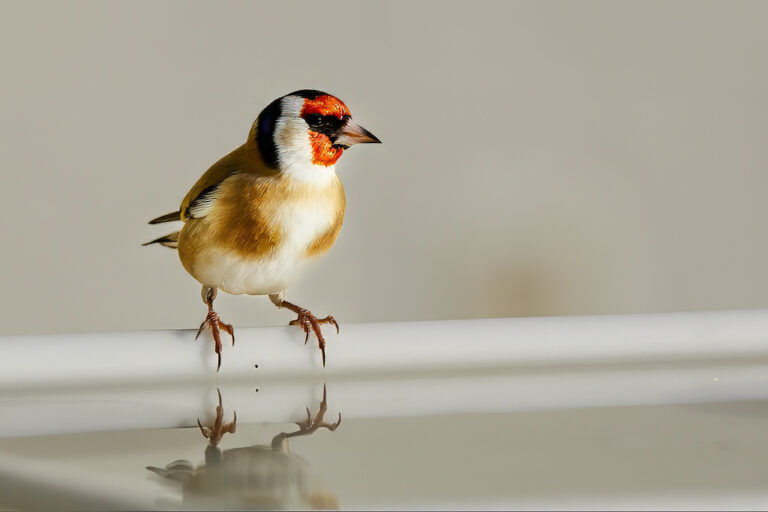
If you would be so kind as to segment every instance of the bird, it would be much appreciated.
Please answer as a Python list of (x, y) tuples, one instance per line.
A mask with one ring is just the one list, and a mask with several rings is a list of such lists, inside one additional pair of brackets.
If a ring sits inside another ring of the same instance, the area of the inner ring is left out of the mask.
[(343, 185), (336, 171), (336, 164), (344, 152), (357, 143), (382, 143), (377, 137), (354, 121), (346, 104), (336, 96), (319, 90), (303, 89), (284, 95), (268, 104), (256, 118), (244, 143), (217, 161), (201, 176), (184, 197), (178, 209), (150, 220), (149, 224), (183, 221), (181, 229), (147, 242), (144, 246), (156, 244), (176, 250), (184, 269), (202, 285), (201, 296), (209, 311), (198, 329), (195, 339), (207, 328), (211, 331), (218, 360), (217, 371), (221, 368), (222, 348), (220, 329), (226, 331), (235, 345), (234, 327), (222, 321), (212, 306), (219, 290), (229, 294), (266, 295), (276, 307), (288, 309), (298, 316), (288, 324), (301, 326), (307, 343), (311, 331), (315, 334), (325, 367), (325, 339), (320, 325), (329, 324), (340, 330), (334, 316), (317, 317), (308, 310), (285, 299), (285, 290), (298, 280), (307, 264), (328, 251), (337, 239), (344, 218), (346, 201)]

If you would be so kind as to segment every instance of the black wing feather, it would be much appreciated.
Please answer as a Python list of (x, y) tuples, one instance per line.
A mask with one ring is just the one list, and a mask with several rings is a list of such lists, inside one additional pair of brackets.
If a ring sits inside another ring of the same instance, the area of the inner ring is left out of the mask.
[(176, 221), (181, 221), (181, 214), (180, 210), (176, 210), (178, 211), (168, 213), (151, 220), (148, 224), (155, 224), (171, 222)]

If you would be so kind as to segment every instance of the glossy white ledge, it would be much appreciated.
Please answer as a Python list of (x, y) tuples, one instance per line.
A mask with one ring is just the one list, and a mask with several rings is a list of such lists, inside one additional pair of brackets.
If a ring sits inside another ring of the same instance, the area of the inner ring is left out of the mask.
[(302, 333), (297, 327), (236, 328), (237, 344), (233, 347), (224, 333), (223, 365), (218, 374), (210, 336), (207, 332), (195, 342), (193, 330), (15, 336), (0, 337), (0, 389), (97, 384), (101, 386), (163, 380), (202, 379), (363, 376), (409, 372), (452, 372), (462, 370), (515, 367), (606, 364), (624, 362), (696, 361), (768, 357), (768, 310), (753, 310), (639, 315), (528, 318), (365, 324), (344, 324), (338, 337), (327, 325), (327, 368), (323, 369), (313, 336), (305, 347)]
[(316, 347), (303, 345), (301, 333), (292, 328), (239, 329), (236, 347), (225, 346), (223, 369), (217, 374), (210, 339), (194, 341), (192, 331), (172, 331), (0, 338), (0, 437), (108, 430), (195, 426), (198, 418), (207, 418), (215, 407), (216, 389), (221, 390), (227, 410), (237, 410), (241, 422), (295, 422), (320, 400), (323, 383), (327, 383), (332, 411), (340, 411), (348, 418), (421, 416), (425, 415), (567, 409), (585, 407), (678, 404), (768, 399), (768, 310), (651, 315), (481, 320), (347, 325), (341, 336), (329, 336), (328, 368), (321, 369)]

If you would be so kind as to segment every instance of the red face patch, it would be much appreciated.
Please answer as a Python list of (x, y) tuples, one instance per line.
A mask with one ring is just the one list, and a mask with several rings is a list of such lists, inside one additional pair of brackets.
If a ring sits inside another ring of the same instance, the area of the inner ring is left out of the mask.
[(317, 165), (330, 166), (334, 165), (343, 153), (343, 148), (339, 147), (334, 147), (330, 139), (327, 135), (311, 131), (309, 133), (310, 142), (313, 152), (312, 163)]
[[(330, 95), (322, 95), (312, 99), (305, 99), (304, 105), (300, 114), (303, 117), (315, 114), (323, 116), (332, 116), (338, 119), (351, 115), (347, 107), (342, 101), (335, 97)], [(335, 164), (343, 152), (343, 149), (339, 147), (334, 147), (328, 135), (310, 130), (309, 136), (313, 154), (312, 162), (317, 165), (330, 166)]]
[(301, 112), (302, 117), (309, 114), (332, 115), (340, 119), (344, 116), (350, 116), (351, 114), (346, 106), (342, 101), (335, 97), (330, 95), (322, 95), (312, 99), (305, 99), (304, 105)]

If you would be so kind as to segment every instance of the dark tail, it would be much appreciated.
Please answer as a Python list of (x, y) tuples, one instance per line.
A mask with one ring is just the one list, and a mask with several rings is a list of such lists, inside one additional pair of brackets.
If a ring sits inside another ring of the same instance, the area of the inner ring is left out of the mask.
[(173, 249), (177, 249), (178, 245), (179, 231), (177, 231), (166, 235), (146, 243), (142, 244), (142, 246), (145, 246), (157, 243), (161, 244), (163, 246), (168, 247)]
[(176, 221), (181, 221), (181, 211), (175, 211), (158, 217), (150, 221), (149, 220), (149, 224), (156, 224), (169, 222)]

